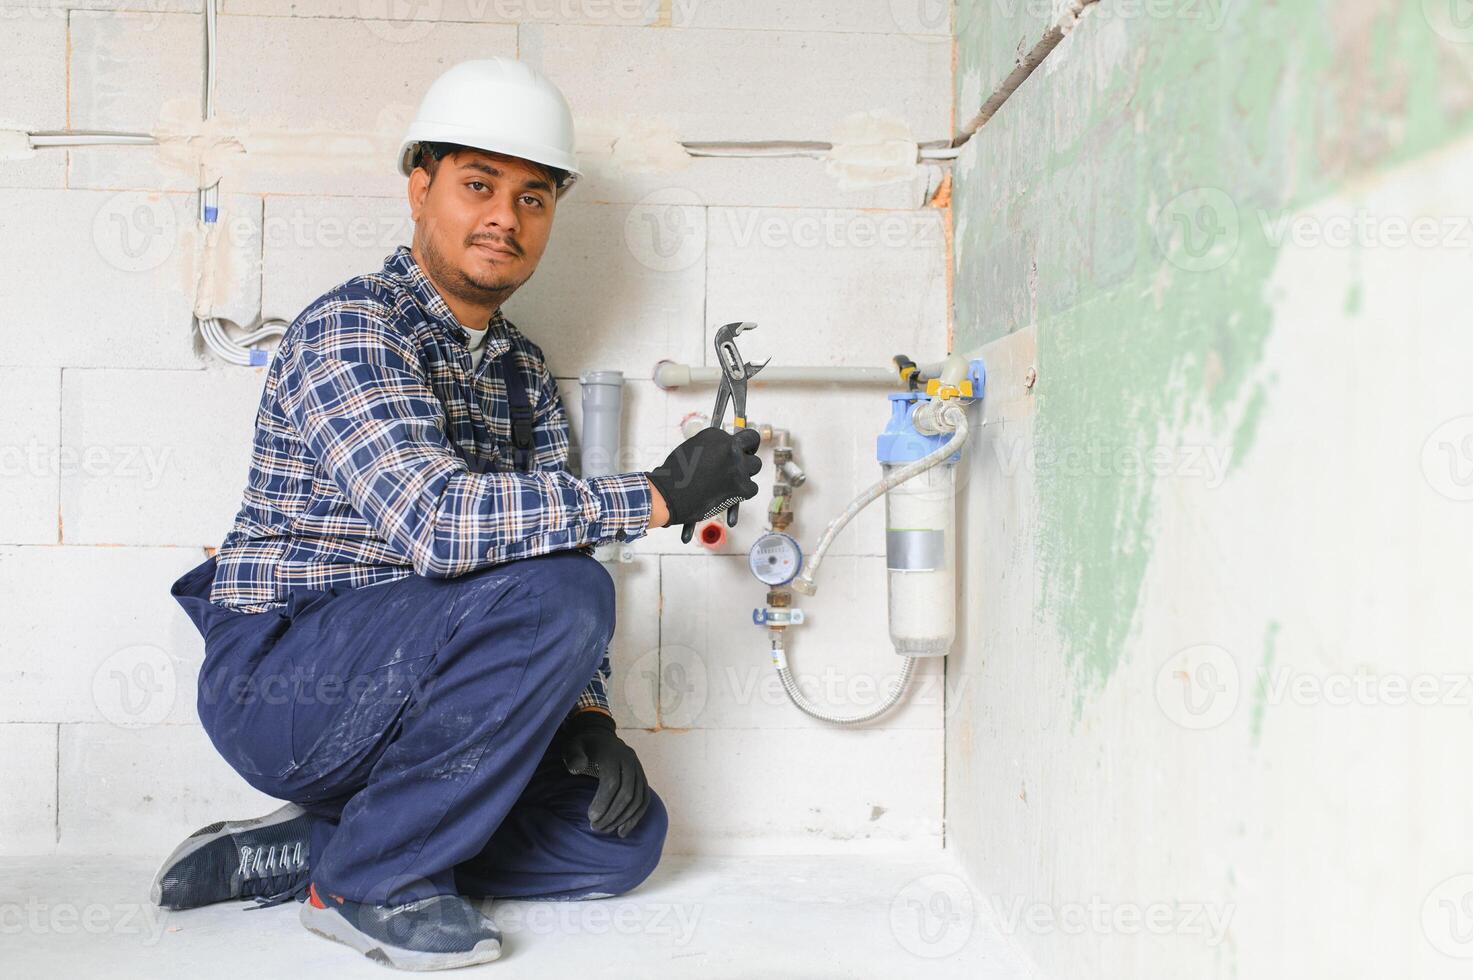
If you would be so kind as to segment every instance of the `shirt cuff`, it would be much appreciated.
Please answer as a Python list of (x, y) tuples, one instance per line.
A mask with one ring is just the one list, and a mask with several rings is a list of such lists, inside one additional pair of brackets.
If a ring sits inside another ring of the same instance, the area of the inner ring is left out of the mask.
[(596, 522), (596, 539), (626, 542), (642, 536), (647, 532), (652, 508), (652, 492), (647, 475), (642, 471), (593, 477), (585, 481), (599, 505), (599, 516)]
[(579, 707), (568, 713), (560, 726), (566, 734), (593, 729), (603, 730), (612, 733), (617, 733), (617, 725), (611, 713), (602, 708)]

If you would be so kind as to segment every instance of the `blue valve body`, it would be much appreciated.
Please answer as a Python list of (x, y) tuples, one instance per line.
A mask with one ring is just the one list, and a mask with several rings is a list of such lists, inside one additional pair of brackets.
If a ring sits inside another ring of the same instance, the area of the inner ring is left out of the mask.
[[(885, 464), (902, 464), (915, 461), (942, 447), (950, 437), (946, 435), (925, 436), (917, 432), (912, 422), (913, 415), (922, 402), (930, 397), (922, 391), (889, 393), (891, 413), (885, 428), (877, 438), (876, 455), (878, 461)], [(970, 402), (982, 397), (985, 383), (985, 368), (982, 359), (973, 359), (970, 363), (969, 376), (972, 383), (973, 395), (969, 398), (963, 398), (962, 402)], [(960, 461), (961, 455), (959, 450), (949, 458), (948, 462)]]

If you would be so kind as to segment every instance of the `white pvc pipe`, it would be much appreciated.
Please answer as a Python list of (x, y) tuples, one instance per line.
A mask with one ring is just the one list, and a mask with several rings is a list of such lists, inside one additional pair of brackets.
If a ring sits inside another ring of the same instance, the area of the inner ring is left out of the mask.
[(961, 146), (944, 146), (942, 147), (923, 147), (918, 151), (920, 160), (943, 161), (956, 159), (961, 150)]
[(126, 133), (112, 133), (96, 131), (62, 133), (34, 132), (27, 135), (32, 148), (51, 147), (107, 145), (151, 145), (157, 143), (157, 138), (148, 134)]
[(765, 141), (683, 141), (681, 145), (691, 157), (727, 157), (744, 158), (767, 157), (823, 157), (833, 150), (833, 143), (818, 141), (769, 140)]
[[(898, 389), (904, 387), (896, 368), (825, 366), (767, 366), (748, 383), (754, 386), (777, 383), (831, 383), (887, 385)], [(692, 365), (670, 361), (660, 361), (654, 369), (654, 381), (661, 389), (718, 384), (721, 378), (720, 368)], [(939, 372), (942, 362), (917, 366), (923, 375), (933, 375)]]
[[(835, 148), (833, 143), (820, 141), (770, 140), (766, 141), (683, 141), (681, 145), (691, 157), (757, 158), (772, 157), (804, 157), (821, 159), (830, 155)], [(960, 151), (959, 147), (950, 145), (949, 141), (936, 141), (918, 147), (917, 162), (949, 161), (955, 159)]]
[(208, 120), (214, 116), (214, 94), (216, 74), (217, 22), (216, 0), (205, 0), (206, 54), (205, 105), (205, 119)]

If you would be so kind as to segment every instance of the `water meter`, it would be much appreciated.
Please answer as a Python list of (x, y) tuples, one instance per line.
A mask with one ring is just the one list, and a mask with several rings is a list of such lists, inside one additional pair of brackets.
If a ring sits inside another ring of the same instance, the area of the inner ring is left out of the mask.
[(750, 571), (762, 583), (770, 587), (783, 586), (797, 576), (802, 564), (802, 553), (797, 541), (785, 533), (770, 531), (759, 537), (751, 547), (748, 557)]

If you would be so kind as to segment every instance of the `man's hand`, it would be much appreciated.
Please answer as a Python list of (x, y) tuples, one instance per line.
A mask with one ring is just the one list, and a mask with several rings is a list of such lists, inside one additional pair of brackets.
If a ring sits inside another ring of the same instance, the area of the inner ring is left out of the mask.
[(703, 428), (671, 452), (663, 464), (647, 474), (658, 498), (664, 505), (666, 521), (655, 525), (652, 512), (652, 526), (692, 523), (705, 519), (757, 494), (758, 489), (751, 477), (761, 470), (762, 462), (755, 456), (761, 439), (757, 429), (743, 428), (732, 434), (718, 428)]
[(591, 828), (600, 833), (614, 831), (623, 839), (639, 822), (650, 805), (648, 783), (642, 765), (633, 750), (616, 735), (613, 719), (599, 712), (584, 710), (567, 723), (568, 729), (562, 747), (563, 764), (571, 774), (597, 776), (598, 786), (588, 812)]

